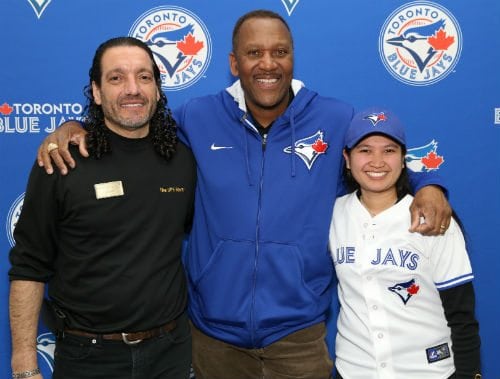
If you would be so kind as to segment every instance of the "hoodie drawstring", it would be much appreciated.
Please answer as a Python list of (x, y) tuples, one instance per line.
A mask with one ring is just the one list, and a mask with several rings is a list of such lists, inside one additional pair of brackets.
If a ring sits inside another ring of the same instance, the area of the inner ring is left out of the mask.
[(294, 177), (296, 176), (296, 169), (295, 150), (295, 144), (296, 140), (295, 129), (294, 112), (294, 109), (295, 108), (291, 107), (290, 112), (290, 116), (291, 136), (291, 176)]
[[(249, 150), (248, 132), (247, 131), (245, 125), (244, 126), (243, 124), (241, 129), (243, 134), (244, 156), (245, 154), (244, 158), (246, 165), (247, 177), (249, 186), (253, 186), (254, 184), (252, 181), (251, 171), (250, 167)], [(244, 125), (247, 121), (246, 119), (247, 115), (248, 114), (244, 114), (241, 119), (241, 121)]]

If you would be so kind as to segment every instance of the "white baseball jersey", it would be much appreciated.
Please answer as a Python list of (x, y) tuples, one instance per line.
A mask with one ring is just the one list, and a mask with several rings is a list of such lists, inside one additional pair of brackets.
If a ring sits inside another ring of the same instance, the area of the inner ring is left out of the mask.
[(462, 233), (458, 225), (453, 221), (444, 236), (428, 237), (408, 232), (411, 222), (409, 207), (414, 197), (408, 195), (392, 207), (372, 217), (353, 192), (336, 200), (330, 232), (330, 247), (339, 283), (338, 293), (341, 306), (337, 324), (338, 330), (336, 338), (336, 367), (344, 379), (368, 378), (391, 379), (446, 379), (455, 371), (451, 346), (451, 332), (447, 324), (438, 290), (446, 289), (472, 280), (473, 276)]

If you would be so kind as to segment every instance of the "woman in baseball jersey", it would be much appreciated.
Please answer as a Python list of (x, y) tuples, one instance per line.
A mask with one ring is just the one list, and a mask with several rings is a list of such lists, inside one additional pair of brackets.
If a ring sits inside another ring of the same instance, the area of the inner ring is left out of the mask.
[(345, 161), (344, 180), (352, 192), (338, 199), (335, 204), (330, 232), (330, 247), (338, 279), (338, 293), (341, 306), (337, 323), (336, 360), (337, 378), (421, 379), (480, 378), (480, 341), (477, 322), (474, 315), (475, 299), (472, 283), (473, 275), (462, 231), (455, 218), (448, 227), (443, 224), (441, 236), (430, 237), (408, 231), (410, 224), (409, 206), (412, 200), (405, 162), (406, 146), (404, 127), (392, 112), (379, 108), (372, 108), (355, 115), (346, 134), (344, 153)]

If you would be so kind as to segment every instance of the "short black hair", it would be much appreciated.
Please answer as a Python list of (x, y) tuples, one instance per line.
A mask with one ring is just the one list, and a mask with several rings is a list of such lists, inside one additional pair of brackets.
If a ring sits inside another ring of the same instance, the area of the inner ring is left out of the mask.
[(288, 24), (283, 17), (279, 14), (273, 11), (262, 9), (257, 9), (259, 10), (254, 10), (247, 13), (243, 15), (237, 20), (233, 29), (232, 38), (232, 49), (234, 53), (237, 47), (237, 43), (238, 37), (239, 32), (243, 23), (248, 20), (254, 18), (264, 19), (268, 18), (271, 19), (275, 19), (281, 21), (288, 31), (290, 35), (291, 42), (293, 48), (293, 39), (291, 30)]

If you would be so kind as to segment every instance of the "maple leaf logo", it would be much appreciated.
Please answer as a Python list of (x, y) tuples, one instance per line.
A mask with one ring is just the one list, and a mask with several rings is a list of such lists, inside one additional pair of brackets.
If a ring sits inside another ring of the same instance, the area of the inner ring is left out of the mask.
[(438, 32), (437, 31), (436, 36), (432, 36), (428, 38), (428, 43), (436, 50), (447, 50), (451, 44), (452, 45), (455, 41), (455, 38), (452, 36), (447, 36), (445, 31), (441, 28), (440, 28)]
[(204, 46), (204, 45), (203, 41), (195, 41), (195, 37), (190, 33), (185, 37), (184, 41), (178, 42), (177, 42), (176, 46), (183, 54), (187, 56), (190, 55), (196, 55)]
[(433, 151), (421, 159), (423, 164), (429, 169), (436, 169), (444, 162), (444, 158), (443, 157), (438, 155)]
[(4, 103), (0, 106), (0, 113), (7, 116), (11, 114), (13, 110), (13, 108), (8, 105), (10, 104)]
[(418, 285), (414, 284), (412, 284), (408, 289), (407, 287), (407, 291), (410, 295), (414, 295), (418, 293), (420, 287)]
[(326, 143), (324, 143), (324, 141), (320, 139), (317, 139), (312, 146), (313, 150), (317, 152), (318, 153), (323, 153), (327, 150), (328, 146), (328, 144)]

